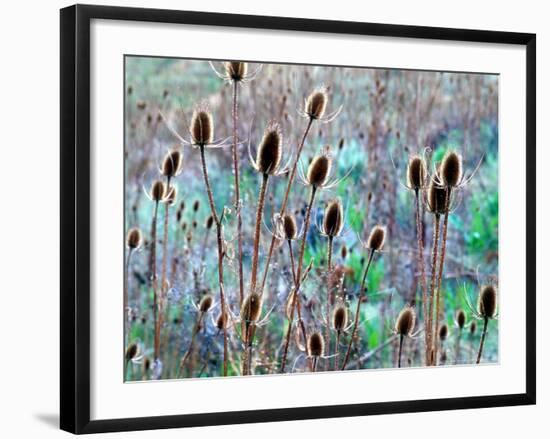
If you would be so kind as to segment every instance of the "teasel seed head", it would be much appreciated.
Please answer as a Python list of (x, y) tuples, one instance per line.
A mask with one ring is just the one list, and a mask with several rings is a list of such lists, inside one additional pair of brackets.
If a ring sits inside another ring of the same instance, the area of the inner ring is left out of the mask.
[(212, 215), (210, 215), (207, 219), (205, 224), (206, 228), (206, 229), (210, 230), (212, 228), (214, 219)]
[(461, 181), (462, 177), (462, 156), (454, 151), (448, 151), (445, 155), (441, 163), (440, 170), (439, 174), (443, 184), (447, 187), (451, 188), (459, 185)]
[(151, 362), (149, 357), (145, 357), (144, 359), (143, 368), (144, 366), (144, 371), (147, 372), (150, 370)]
[(436, 215), (441, 215), (445, 214), (445, 210), (446, 190), (438, 185), (432, 181), (428, 189), (427, 199), (428, 209), (430, 212)]
[(441, 341), (445, 341), (448, 335), (448, 328), (446, 324), (443, 324), (439, 329), (439, 338)]
[(261, 313), (262, 303), (262, 297), (257, 293), (253, 292), (248, 295), (243, 301), (240, 313), (241, 319), (248, 323), (252, 322), (256, 322), (259, 318)]
[(125, 355), (126, 361), (129, 361), (135, 358), (138, 354), (138, 346), (136, 343), (132, 343), (127, 347)]
[(405, 306), (401, 311), (398, 316), (396, 323), (395, 329), (396, 333), (402, 336), (411, 336), (415, 326), (416, 314), (413, 308), (409, 306)]
[(341, 249), (341, 258), (345, 260), (347, 256), (348, 252), (347, 246), (345, 245), (343, 245)]
[(163, 201), (166, 195), (166, 186), (163, 181), (159, 180), (155, 180), (157, 181), (154, 181), (151, 188), (151, 192), (150, 194), (153, 201), (158, 202)]
[(199, 105), (194, 112), (191, 121), (190, 131), (193, 143), (200, 146), (204, 146), (213, 143), (213, 119), (211, 114), (206, 105)]
[(183, 153), (178, 149), (173, 149), (166, 154), (163, 160), (161, 171), (162, 175), (171, 178), (176, 176), (180, 174), (182, 169), (183, 161)]
[(256, 167), (258, 171), (263, 174), (272, 174), (276, 173), (280, 165), (282, 156), (282, 135), (280, 125), (275, 122), (270, 122), (266, 128), (261, 141), (258, 147), (256, 161)]
[(461, 330), (464, 328), (466, 320), (466, 316), (465, 312), (461, 309), (459, 309), (456, 314), (456, 322), (458, 326)]
[(325, 184), (329, 177), (332, 165), (332, 160), (329, 154), (321, 154), (313, 158), (308, 168), (306, 178), (308, 183), (316, 188), (321, 187)]
[(170, 186), (165, 197), (165, 202), (169, 204), (168, 205), (172, 206), (176, 204), (177, 200), (177, 187), (175, 186)]
[(200, 202), (199, 200), (195, 200), (193, 204), (193, 211), (196, 212), (198, 211), (200, 206)]
[(242, 81), (246, 77), (248, 70), (248, 64), (245, 62), (230, 61), (232, 62), (226, 62), (224, 65), (227, 77), (231, 78), (232, 81), (238, 82)]
[(282, 231), (286, 240), (292, 240), (296, 239), (298, 234), (298, 230), (295, 217), (292, 213), (288, 214), (284, 214), (282, 218)]
[(319, 331), (313, 331), (309, 336), (307, 340), (307, 347), (308, 353), (310, 357), (320, 357), (324, 355), (325, 343), (323, 337)]
[(344, 216), (343, 207), (340, 199), (336, 198), (328, 203), (324, 213), (323, 224), (323, 230), (325, 234), (331, 237), (339, 236), (342, 231), (344, 224)]
[(384, 226), (376, 225), (372, 230), (368, 238), (367, 243), (367, 248), (374, 251), (380, 251), (383, 247), (385, 240), (386, 233), (386, 229)]
[(325, 88), (321, 87), (313, 91), (308, 97), (306, 101), (305, 113), (312, 119), (318, 119), (322, 118), (325, 112), (327, 105), (328, 96)]
[(131, 249), (137, 249), (141, 247), (142, 243), (142, 234), (139, 228), (132, 228), (128, 231), (127, 236), (127, 247)]
[(425, 184), (426, 174), (427, 176), (426, 165), (424, 159), (420, 156), (417, 155), (410, 158), (407, 169), (407, 178), (408, 186), (413, 190), (417, 191), (423, 188)]
[(471, 335), (473, 335), (476, 331), (477, 326), (475, 320), (474, 320), (470, 323), (469, 330)]
[(494, 285), (486, 285), (481, 288), (479, 296), (478, 305), (478, 312), (482, 317), (487, 318), (494, 318), (496, 314), (497, 306), (497, 291)]
[(211, 307), (213, 303), (213, 297), (209, 294), (205, 295), (205, 297), (204, 295), (199, 304), (199, 311), (202, 313), (206, 313)]
[(341, 305), (336, 306), (333, 312), (332, 324), (334, 329), (339, 332), (343, 331), (348, 325), (348, 310), (343, 304), (339, 304)]
[(225, 315), (221, 311), (216, 320), (216, 326), (218, 330), (222, 330), (224, 327), (226, 320), (226, 316), (227, 312)]

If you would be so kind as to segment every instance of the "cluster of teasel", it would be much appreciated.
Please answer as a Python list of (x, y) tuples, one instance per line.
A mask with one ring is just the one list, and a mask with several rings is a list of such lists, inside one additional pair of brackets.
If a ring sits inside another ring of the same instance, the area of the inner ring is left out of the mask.
[[(343, 180), (331, 179), (333, 159), (328, 146), (309, 163), (307, 171), (299, 173), (299, 178), (310, 192), (301, 229), (288, 206), (304, 146), (314, 123), (331, 122), (339, 113), (341, 108), (327, 115), (328, 96), (324, 87), (313, 91), (306, 99), (301, 114), (307, 121), (294, 157), (290, 157), (288, 165), (283, 165), (283, 135), (279, 122), (269, 122), (254, 154), (248, 148), (251, 165), (261, 178), (254, 227), (250, 281), (246, 283), (243, 267), (243, 241), (239, 168), (239, 142), (237, 133), (239, 88), (256, 76), (260, 69), (250, 73), (246, 62), (226, 62), (223, 72), (213, 71), (232, 85), (232, 113), (233, 131), (230, 140), (214, 141), (214, 118), (206, 105), (199, 104), (192, 115), (189, 141), (164, 122), (181, 144), (167, 153), (159, 170), (159, 177), (152, 185), (147, 194), (154, 206), (150, 235), (149, 270), (152, 281), (154, 342), (152, 378), (162, 378), (161, 350), (162, 346), (161, 333), (170, 283), (167, 278), (169, 209), (176, 204), (177, 190), (173, 182), (183, 169), (183, 146), (188, 145), (199, 150), (202, 174), (210, 211), (206, 231), (215, 228), (220, 312), (214, 322), (219, 334), (223, 334), (222, 374), (228, 375), (230, 330), (241, 339), (240, 369), (243, 376), (255, 373), (252, 360), (256, 330), (268, 321), (269, 313), (264, 313), (264, 292), (274, 250), (282, 244), (286, 244), (291, 266), (292, 285), (287, 297), (285, 311), (288, 322), (278, 363), (280, 372), (287, 371), (288, 352), (293, 340), (299, 353), (303, 351), (309, 370), (316, 372), (320, 358), (325, 360), (325, 370), (344, 370), (348, 365), (353, 347), (359, 343), (361, 306), (366, 300), (367, 277), (375, 255), (383, 249), (386, 235), (385, 227), (378, 225), (373, 228), (363, 246), (367, 254), (355, 311), (351, 319), (344, 292), (330, 287), (332, 278), (337, 275), (332, 262), (334, 240), (341, 235), (344, 227), (344, 213), (341, 198), (332, 199), (326, 205), (320, 232), (326, 239), (328, 257), (325, 269), (327, 289), (324, 299), (324, 332), (316, 326), (307, 328), (304, 322), (301, 292), (313, 265), (305, 262), (305, 252), (314, 204), (319, 192), (337, 185)], [(419, 270), (422, 282), (424, 327), (427, 365), (436, 365), (438, 347), (446, 337), (446, 327), (438, 325), (444, 309), (440, 297), (449, 215), (452, 211), (455, 191), (467, 182), (462, 175), (462, 159), (456, 152), (449, 152), (432, 176), (428, 175), (424, 158), (416, 155), (409, 160), (407, 185), (415, 194)], [(231, 309), (224, 281), (224, 261), (228, 256), (224, 231), (226, 207), (219, 211), (215, 205), (206, 158), (208, 149), (231, 145), (233, 162), (235, 229), (239, 286), (235, 294), (238, 309)], [(284, 175), (288, 179), (279, 212), (272, 218), (275, 225), (267, 252), (264, 270), (260, 273), (259, 260), (264, 209), (270, 180)], [(197, 316), (190, 341), (179, 361), (177, 376), (194, 376), (193, 354), (196, 337), (203, 326), (205, 317), (217, 305), (212, 294), (204, 294), (197, 306)], [(423, 254), (421, 204), (435, 217), (430, 286), (427, 285)], [(485, 321), (477, 361), (481, 358), (488, 320), (496, 316), (496, 290), (492, 285), (481, 288), (477, 309), (472, 314)], [(414, 307), (406, 306), (397, 317), (395, 331), (399, 338), (398, 366), (400, 367), (403, 342), (406, 337), (414, 337), (416, 314)], [(125, 317), (125, 333), (128, 337), (128, 293), (130, 260), (134, 252), (142, 246), (142, 232), (133, 227), (127, 234), (127, 259), (124, 303)], [(138, 344), (126, 339), (125, 365), (141, 358)], [(158, 241), (159, 206), (164, 206), (163, 238)], [(462, 310), (456, 317), (461, 332), (465, 324), (465, 315)], [(162, 242), (161, 266), (157, 268), (157, 246)], [(146, 369), (150, 367), (150, 360), (146, 358)], [(458, 338), (456, 355), (461, 347)], [(297, 240), (298, 254), (294, 249)]]

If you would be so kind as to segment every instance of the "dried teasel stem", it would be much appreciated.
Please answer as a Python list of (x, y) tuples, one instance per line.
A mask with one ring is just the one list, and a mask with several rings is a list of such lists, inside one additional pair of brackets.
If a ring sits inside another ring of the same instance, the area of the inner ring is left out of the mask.
[[(441, 246), (439, 268), (437, 279), (436, 305), (436, 309), (435, 311), (436, 315), (435, 328), (439, 328), (440, 317), (443, 310), (441, 310), (441, 289), (443, 273), (444, 261), (445, 261), (446, 247), (448, 224), (451, 188), (448, 185), (445, 189), (445, 213), (442, 227)], [(435, 342), (435, 349), (434, 358), (437, 362), (438, 354), (438, 344)]]
[[(327, 283), (326, 281), (327, 289), (326, 316), (327, 326), (326, 324), (325, 343), (326, 347), (326, 351), (330, 354), (330, 347), (331, 341), (330, 332), (330, 326), (328, 323), (330, 321), (331, 313), (331, 307), (332, 295), (330, 278), (332, 270), (332, 264), (333, 242), (333, 236), (328, 236), (328, 246), (327, 269)], [(329, 362), (327, 360), (326, 365), (328, 371)]]
[(488, 317), (484, 317), (484, 324), (479, 347), (476, 362), (476, 364), (479, 364), (481, 360), (482, 353), (487, 332), (488, 323), (489, 319)]
[[(308, 133), (309, 133), (314, 120), (313, 118), (309, 118), (307, 125), (300, 142), (295, 159), (290, 172), (287, 185), (279, 213), (281, 216), (285, 213), (291, 188), (295, 178), (299, 161)], [(273, 235), (267, 255), (265, 268), (264, 271), (260, 290), (263, 292), (269, 270), (270, 263), (276, 242), (276, 237)]]
[[(213, 299), (211, 295), (207, 295), (202, 298), (198, 308), (199, 312), (193, 331), (191, 339), (190, 344), (186, 352), (182, 358), (179, 365), (179, 369), (177, 373), (177, 377), (181, 377), (185, 365), (187, 361), (191, 356), (193, 352), (196, 337), (201, 328), (204, 317), (211, 307), (213, 303)], [(192, 369), (191, 374), (192, 376)]]
[[(225, 300), (224, 285), (223, 260), (224, 256), (222, 230), (222, 225), (216, 210), (206, 164), (205, 153), (205, 145), (201, 143), (199, 146), (201, 161), (202, 172), (212, 216), (216, 227), (218, 262), (218, 277), (221, 308), (222, 315), (226, 315), (226, 309), (227, 305)], [(225, 324), (223, 328), (223, 375), (227, 377), (228, 363), (227, 365), (228, 357), (227, 325)]]
[(358, 299), (353, 328), (350, 337), (344, 360), (342, 365), (341, 370), (345, 370), (346, 367), (349, 360), (350, 355), (353, 343), (357, 335), (357, 330), (359, 321), (361, 304), (363, 299), (363, 295), (365, 290), (366, 281), (369, 269), (371, 265), (374, 255), (375, 250), (371, 247), (370, 251), (367, 264), (362, 279), (361, 286)]
[[(238, 150), (237, 146), (238, 140), (237, 134), (238, 114), (238, 88), (239, 82), (235, 77), (233, 80), (233, 103), (232, 107), (233, 129), (233, 139), (232, 148), (234, 175), (235, 195), (235, 201), (234, 206), (236, 214), (237, 224), (237, 235), (238, 257), (239, 292), (239, 306), (243, 303), (244, 295), (243, 257), (242, 232), (242, 221), (240, 201), (239, 163)], [(245, 63), (239, 63), (240, 65)]]
[(258, 266), (261, 227), (265, 202), (265, 197), (267, 189), (269, 177), (269, 174), (265, 173), (262, 176), (262, 181), (260, 186), (257, 211), (253, 245), (252, 269), (251, 280), (251, 291), (256, 291), (257, 274)]
[(300, 249), (295, 279), (294, 293), (292, 297), (292, 303), (290, 309), (289, 323), (287, 329), (284, 351), (283, 352), (283, 358), (281, 364), (281, 373), (284, 373), (286, 364), (286, 360), (290, 338), (294, 317), (294, 312), (295, 308), (298, 308), (299, 323), (305, 340), (307, 340), (305, 326), (301, 318), (300, 304), (298, 296), (299, 296), (301, 283), (301, 277), (303, 266), (303, 260), (311, 216), (311, 212), (317, 190), (315, 186), (311, 186), (310, 198), (306, 210), (304, 222), (304, 229)]
[[(419, 189), (415, 189), (416, 230), (417, 235), (418, 257), (418, 263), (420, 271), (420, 277), (423, 301), (423, 316), (426, 327), (428, 323), (428, 293), (425, 269), (424, 260), (424, 254), (423, 231), (421, 213)], [(429, 331), (425, 330), (425, 345), (429, 347)], [(428, 349), (426, 349), (425, 360), (427, 365), (429, 361), (429, 354)]]
[(434, 224), (432, 250), (430, 293), (428, 316), (428, 325), (430, 334), (429, 339), (430, 337), (429, 345), (426, 347), (429, 360), (427, 365), (435, 365), (435, 357), (434, 346), (435, 331), (433, 327), (434, 293), (435, 295), (436, 281), (436, 272), (437, 262), (440, 221), (440, 214), (434, 214)]
[(127, 342), (126, 345), (129, 346), (130, 342), (130, 335), (128, 326), (129, 296), (129, 273), (131, 257), (134, 251), (140, 248), (142, 243), (142, 237), (140, 229), (136, 228), (133, 228), (128, 231), (126, 242), (128, 248), (128, 252), (126, 260), (125, 275), (124, 302), (123, 316), (124, 326), (124, 332), (127, 338)]

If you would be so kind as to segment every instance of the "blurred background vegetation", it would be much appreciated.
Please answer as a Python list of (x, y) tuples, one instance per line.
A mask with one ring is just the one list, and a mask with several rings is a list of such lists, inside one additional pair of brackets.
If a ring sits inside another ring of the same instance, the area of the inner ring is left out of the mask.
[[(449, 337), (444, 343), (447, 364), (473, 363), (481, 334), (481, 321), (473, 334), (463, 330), (460, 359), (454, 358), (459, 333), (453, 317), (459, 308), (465, 309), (468, 323), (475, 319), (466, 304), (465, 293), (475, 305), (480, 283), (498, 282), (498, 76), (492, 75), (362, 68), (349, 68), (267, 64), (254, 80), (239, 88), (239, 129), (243, 207), (245, 281), (249, 280), (253, 229), (260, 177), (250, 165), (246, 149), (249, 138), (254, 152), (268, 121), (275, 119), (281, 122), (285, 144), (285, 158), (295, 150), (307, 121), (298, 115), (306, 96), (322, 83), (328, 88), (328, 112), (342, 106), (340, 117), (328, 124), (314, 124), (302, 154), (303, 168), (324, 145), (331, 145), (334, 161), (333, 176), (340, 177), (350, 170), (350, 176), (333, 189), (321, 193), (314, 207), (313, 219), (319, 223), (327, 201), (339, 195), (345, 207), (346, 227), (344, 235), (335, 241), (335, 263), (345, 274), (346, 299), (354, 304), (366, 256), (358, 237), (364, 241), (374, 224), (386, 224), (388, 232), (385, 251), (376, 259), (368, 277), (368, 302), (361, 307), (360, 343), (352, 353), (353, 368), (396, 367), (396, 343), (389, 343), (362, 362), (361, 357), (391, 338), (397, 315), (406, 303), (416, 304), (420, 315), (420, 291), (416, 258), (414, 195), (403, 186), (409, 154), (426, 152), (437, 163), (448, 149), (455, 149), (463, 155), (466, 176), (470, 174), (483, 156), (483, 163), (469, 184), (461, 190), (457, 209), (451, 214), (443, 285), (444, 321), (449, 326)], [(207, 61), (140, 57), (126, 57), (126, 80), (125, 172), (126, 228), (138, 226), (149, 240), (153, 205), (143, 193), (157, 176), (161, 157), (177, 142), (159, 115), (160, 111), (185, 139), (194, 105), (205, 100), (213, 113), (215, 138), (222, 139), (231, 136), (231, 86), (216, 76)], [(171, 209), (168, 246), (171, 257), (169, 302), (163, 335), (163, 378), (174, 377), (177, 361), (188, 347), (197, 315), (194, 306), (207, 291), (215, 295), (218, 305), (212, 316), (219, 314), (216, 266), (215, 233), (204, 226), (209, 213), (197, 150), (185, 147), (183, 173), (175, 180), (179, 190), (177, 206)], [(263, 313), (274, 307), (267, 326), (256, 331), (255, 374), (276, 372), (286, 326), (285, 301), (292, 284), (284, 245), (272, 260)], [(152, 357), (152, 294), (147, 273), (147, 243), (141, 254), (131, 260), (130, 301), (133, 315), (130, 339), (139, 341), (145, 357)], [(310, 230), (304, 261), (314, 261), (314, 271), (303, 289), (307, 326), (322, 329), (323, 272), (327, 254), (327, 240), (314, 225)], [(233, 185), (231, 147), (206, 151), (217, 209), (233, 206)], [(221, 340), (213, 323), (208, 318), (198, 337), (196, 376), (219, 376)], [(271, 216), (279, 210), (286, 182), (286, 176), (270, 180), (262, 237), (260, 267), (262, 273), (270, 240)], [(238, 315), (236, 260), (228, 260), (225, 267), (226, 287), (230, 308)], [(498, 362), (498, 320), (490, 321), (483, 362)], [(408, 366), (422, 366), (423, 335), (406, 342), (404, 354)], [(297, 179), (288, 204), (302, 222), (308, 192)], [(433, 217), (426, 212), (423, 216), (427, 272), (431, 243)], [(239, 374), (240, 339), (232, 334), (230, 374)], [(231, 211), (225, 229), (229, 253), (234, 254), (235, 221)], [(135, 364), (128, 379), (148, 378), (148, 373)], [(289, 362), (301, 371), (300, 352), (294, 345)], [(174, 212), (184, 204), (179, 224)], [(191, 208), (198, 201), (198, 211)]]

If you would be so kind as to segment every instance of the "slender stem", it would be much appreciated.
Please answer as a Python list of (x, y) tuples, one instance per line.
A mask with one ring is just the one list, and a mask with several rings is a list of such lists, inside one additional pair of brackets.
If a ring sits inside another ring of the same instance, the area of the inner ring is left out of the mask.
[(398, 359), (398, 368), (401, 368), (401, 362), (402, 350), (404, 338), (402, 334), (400, 334), (399, 346)]
[(433, 325), (433, 317), (434, 299), (436, 275), (437, 259), (439, 235), (439, 230), (440, 218), (439, 214), (435, 214), (434, 219), (434, 225), (433, 238), (432, 251), (430, 291), (428, 319), (428, 326), (430, 334), (429, 337), (429, 345), (426, 347), (429, 360), (427, 366), (434, 365), (435, 361), (435, 357), (433, 355), (434, 351), (433, 347), (435, 332)]
[[(288, 180), (287, 186), (279, 214), (284, 215), (288, 201), (289, 194), (296, 174), (298, 164), (305, 142), (307, 136), (311, 128), (313, 121), (314, 120), (310, 118), (307, 125), (300, 143), (298, 147), (296, 158), (293, 164)], [(276, 237), (273, 235), (270, 245), (268, 253), (261, 286), (261, 292), (263, 293), (269, 269), (271, 259), (275, 245), (276, 241)]]
[[(166, 291), (165, 287), (166, 283), (166, 278), (168, 254), (167, 246), (168, 236), (169, 214), (169, 203), (165, 201), (164, 208), (164, 223), (163, 246), (163, 255), (161, 277), (160, 293), (161, 299), (158, 303), (159, 309), (157, 319), (157, 324), (158, 328), (156, 334), (158, 338), (158, 344), (159, 354), (160, 356), (161, 338), (161, 330), (163, 322), (163, 309), (164, 299), (166, 295)], [(170, 189), (170, 177), (167, 177), (166, 190), (168, 195)]]
[(366, 268), (362, 279), (361, 288), (359, 294), (353, 328), (345, 356), (344, 361), (340, 370), (344, 370), (348, 362), (354, 340), (357, 335), (357, 331), (359, 320), (360, 313), (360, 309), (365, 288), (366, 281), (368, 273), (374, 254), (374, 250), (371, 248)]
[[(298, 298), (301, 284), (301, 276), (303, 264), (303, 259), (311, 215), (311, 211), (314, 201), (316, 193), (316, 188), (312, 186), (310, 198), (307, 208), (304, 223), (304, 230), (300, 250), (298, 262), (298, 266), (295, 277), (294, 293), (291, 306), (288, 326), (286, 335), (285, 344), (282, 361), (281, 362), (281, 373), (284, 373), (288, 349), (290, 341), (290, 337), (292, 330), (292, 326), (294, 318), (294, 312), (295, 308), (298, 308), (298, 316), (304, 340), (307, 340), (305, 326), (301, 318), (300, 303)], [(292, 247), (289, 248), (292, 254)]]
[[(440, 257), (439, 270), (437, 281), (436, 309), (436, 322), (435, 327), (437, 331), (439, 327), (440, 316), (442, 312), (440, 302), (443, 271), (446, 249), (447, 231), (448, 225), (449, 209), (450, 189), (448, 186), (446, 189), (445, 202), (445, 212), (443, 224), (442, 228), (441, 247)], [(438, 357), (438, 345), (436, 342), (435, 347), (435, 351), (434, 358), (437, 359)]]
[[(425, 328), (427, 326), (428, 322), (427, 285), (424, 261), (423, 233), (420, 206), (419, 192), (417, 189), (415, 192), (416, 228), (418, 252), (418, 263), (419, 267), (423, 302), (423, 315)], [(425, 331), (425, 345), (429, 347), (429, 331)], [(425, 360), (427, 365), (429, 361), (429, 350), (426, 348)]]
[(151, 266), (151, 270), (153, 281), (153, 294), (154, 298), (153, 301), (154, 329), (155, 333), (154, 338), (154, 360), (157, 360), (159, 357), (159, 341), (157, 325), (158, 321), (158, 297), (157, 286), (156, 263), (156, 252), (157, 230), (157, 224), (158, 206), (160, 202), (156, 201), (154, 210), (152, 231)]
[(486, 316), (484, 319), (484, 325), (477, 356), (476, 364), (479, 364), (481, 359), (483, 349), (487, 331), (488, 323), (488, 319)]
[(265, 201), (265, 197), (267, 188), (269, 175), (265, 172), (262, 176), (262, 182), (260, 187), (257, 211), (256, 214), (256, 221), (253, 245), (252, 271), (251, 276), (251, 293), (256, 291), (257, 276), (259, 252), (260, 239), (260, 235), (263, 213)]
[(311, 366), (312, 372), (316, 372), (317, 363), (318, 357), (316, 356), (314, 356), (312, 360), (312, 368)]
[[(182, 358), (180, 362), (179, 369), (177, 375), (180, 378), (186, 362), (191, 355), (192, 354), (196, 337), (200, 329), (204, 313), (200, 312), (198, 316), (194, 327), (190, 344), (186, 352)], [(192, 376), (192, 369), (190, 372), (190, 376)]]
[(290, 240), (288, 240), (289, 252), (291, 265), (291, 269), (294, 283), (296, 286), (297, 281), (295, 263), (293, 253), (292, 245), (292, 241)]
[(339, 330), (338, 329), (336, 338), (335, 355), (335, 361), (334, 370), (338, 370), (339, 366), (339, 348), (341, 335), (341, 331)]
[[(330, 333), (330, 326), (331, 304), (332, 299), (331, 282), (330, 276), (332, 271), (332, 264), (333, 242), (333, 237), (329, 235), (328, 240), (328, 247), (327, 270), (327, 280), (326, 284), (327, 288), (326, 318), (326, 328), (325, 337), (326, 351), (330, 356), (330, 344), (331, 340)], [(326, 370), (328, 370), (330, 365), (330, 361), (326, 361)]]
[(233, 105), (232, 109), (233, 123), (233, 145), (232, 145), (235, 188), (235, 201), (234, 205), (237, 221), (238, 262), (239, 286), (239, 304), (242, 304), (244, 297), (243, 263), (242, 227), (242, 222), (240, 202), (239, 164), (237, 141), (238, 101), (238, 81), (233, 81)]
[[(207, 170), (205, 155), (205, 146), (200, 144), (200, 151), (202, 170), (212, 216), (216, 227), (217, 246), (218, 254), (218, 273), (219, 289), (222, 315), (226, 316), (226, 303), (224, 291), (223, 256), (224, 258), (223, 242), (221, 222), (217, 213), (216, 210)], [(227, 377), (228, 344), (227, 346), (227, 324), (226, 319), (224, 319), (223, 326), (223, 347), (223, 375)]]
[(460, 343), (462, 335), (462, 328), (459, 328), (459, 329), (456, 342), (455, 357), (455, 364), (459, 364), (460, 356)]
[(128, 306), (129, 296), (129, 273), (130, 261), (132, 254), (132, 248), (129, 248), (127, 257), (126, 261), (125, 274), (125, 279), (126, 279), (124, 291), (124, 300), (123, 313), (124, 331), (126, 338), (126, 346), (128, 346), (130, 341), (130, 336), (128, 324)]

